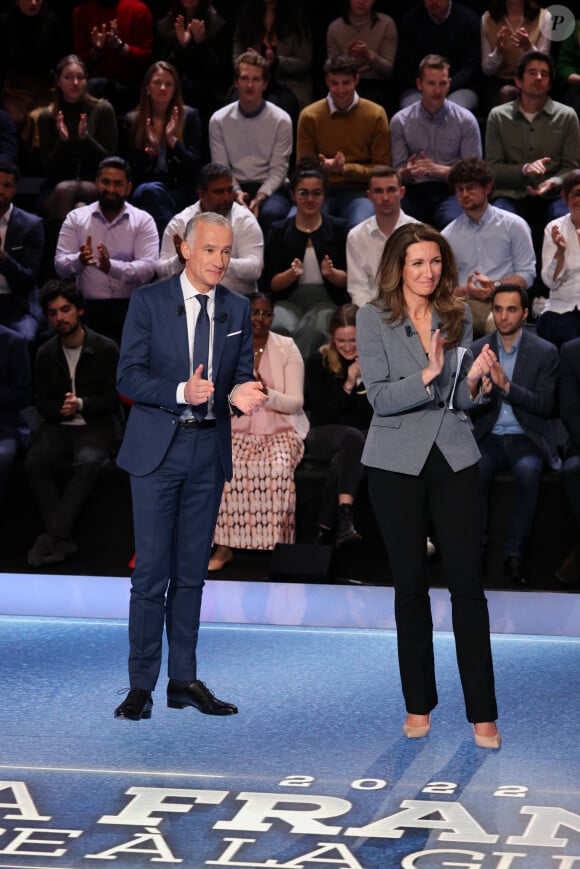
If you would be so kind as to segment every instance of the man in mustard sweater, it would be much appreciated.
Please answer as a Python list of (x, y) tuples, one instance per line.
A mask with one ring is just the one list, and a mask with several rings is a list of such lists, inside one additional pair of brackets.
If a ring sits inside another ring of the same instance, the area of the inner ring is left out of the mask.
[(369, 180), (375, 165), (390, 165), (391, 155), (389, 126), (385, 110), (376, 103), (359, 97), (356, 90), (359, 79), (356, 62), (350, 57), (339, 55), (326, 61), (324, 69), (329, 92), (326, 98), (315, 102), (303, 109), (299, 116), (297, 139), (297, 159), (310, 156), (317, 157), (327, 178), (328, 188), (324, 210), (332, 215), (346, 219), (349, 229), (373, 215), (374, 209), (366, 194)]

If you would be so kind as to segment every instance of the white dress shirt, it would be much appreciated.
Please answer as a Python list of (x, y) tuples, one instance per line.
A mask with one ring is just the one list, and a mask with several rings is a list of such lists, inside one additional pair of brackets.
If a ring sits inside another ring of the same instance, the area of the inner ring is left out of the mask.
[[(347, 264), (347, 289), (353, 303), (361, 307), (377, 297), (377, 285), (376, 276), (381, 257), (387, 238), (379, 228), (375, 215), (353, 227), (348, 233), (346, 246)], [(407, 223), (418, 222), (401, 210), (394, 229)]]

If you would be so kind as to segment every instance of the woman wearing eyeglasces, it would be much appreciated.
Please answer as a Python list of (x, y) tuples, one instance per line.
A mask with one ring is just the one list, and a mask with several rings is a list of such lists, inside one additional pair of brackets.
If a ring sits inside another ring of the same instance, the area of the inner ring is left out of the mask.
[(293, 339), (270, 332), (273, 316), (272, 302), (265, 294), (257, 293), (250, 296), (255, 376), (263, 385), (268, 397), (267, 404), (251, 415), (232, 418), (232, 448), (234, 463), (234, 477), (225, 485), (214, 535), (215, 551), (209, 563), (209, 571), (218, 571), (234, 559), (233, 549), (272, 550), (276, 543), (294, 543), (296, 497), (294, 472), (304, 453), (303, 439), (308, 431), (309, 423), (302, 409), (303, 399), (304, 363)]
[(453, 296), (458, 274), (450, 246), (439, 233), (427, 225), (407, 224), (394, 231), (385, 246), (378, 272), (378, 299), (358, 310), (357, 323), (360, 368), (373, 414), (361, 462), (367, 466), (370, 496), (388, 553), (393, 578), (400, 673), (407, 714), (403, 730), (407, 737), (425, 737), (430, 729), (430, 714), (437, 704), (432, 633), (432, 620), (428, 590), (429, 571), (424, 541), (432, 522), (450, 591), (455, 644), (468, 721), (473, 724), (476, 745), (487, 748), (500, 748), (500, 738), (495, 722), (497, 715), (487, 604), (482, 586), (480, 546), (481, 528), (478, 463), (480, 456), (466, 411), (482, 400), (489, 387), (489, 370), (497, 360), (487, 344), (474, 362), (470, 350), (472, 331), (468, 307)]
[(261, 281), (261, 288), (273, 294), (275, 315), (273, 331), (293, 337), (305, 359), (326, 339), (330, 317), (337, 306), (349, 301), (346, 289), (346, 222), (322, 213), (325, 189), (325, 180), (317, 162), (309, 157), (297, 163), (291, 182), (291, 195), (296, 207), (296, 213), (281, 221), (274, 222), (266, 239), (264, 269)]

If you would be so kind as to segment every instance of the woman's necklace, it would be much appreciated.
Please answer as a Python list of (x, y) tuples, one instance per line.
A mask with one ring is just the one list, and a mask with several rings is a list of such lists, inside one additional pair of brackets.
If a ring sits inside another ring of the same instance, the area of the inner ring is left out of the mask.
[(265, 348), (267, 341), (260, 347), (255, 348), (253, 352), (254, 360), (254, 369), (257, 373), (259, 369), (261, 361)]

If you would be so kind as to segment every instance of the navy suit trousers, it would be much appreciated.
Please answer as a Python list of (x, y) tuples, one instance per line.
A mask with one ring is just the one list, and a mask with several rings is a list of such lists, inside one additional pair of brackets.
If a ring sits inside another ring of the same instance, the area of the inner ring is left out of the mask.
[(131, 476), (136, 548), (136, 563), (132, 578), (129, 618), (129, 674), (131, 687), (152, 691), (156, 684), (161, 664), (163, 629), (165, 624), (169, 649), (168, 678), (184, 681), (196, 680), (196, 650), (203, 586), (205, 581), (212, 540), (224, 483), (216, 428), (202, 429), (178, 429), (165, 457), (157, 469), (145, 476)]

